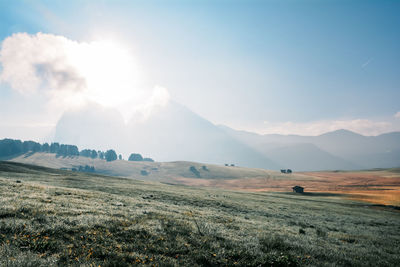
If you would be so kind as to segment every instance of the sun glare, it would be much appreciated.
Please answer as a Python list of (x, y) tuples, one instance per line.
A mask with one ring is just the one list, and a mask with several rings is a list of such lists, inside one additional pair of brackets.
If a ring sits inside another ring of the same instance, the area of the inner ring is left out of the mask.
[(97, 41), (95, 42), (81, 44), (70, 49), (71, 53), (71, 62), (76, 68), (80, 75), (85, 79), (86, 85), (86, 89), (83, 93), (85, 98), (103, 105), (117, 107), (135, 97), (139, 92), (139, 88), (140, 79), (139, 70), (133, 57), (129, 50), (121, 45), (111, 41)]

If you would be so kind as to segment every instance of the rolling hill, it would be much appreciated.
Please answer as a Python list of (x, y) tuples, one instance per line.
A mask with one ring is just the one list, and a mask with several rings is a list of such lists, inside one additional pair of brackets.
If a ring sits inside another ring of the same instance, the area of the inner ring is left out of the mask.
[[(132, 178), (140, 180), (153, 181), (159, 181), (171, 183), (180, 183), (178, 178), (209, 179), (217, 180), (220, 179), (246, 179), (248, 178), (263, 179), (270, 177), (274, 179), (286, 179), (284, 175), (276, 171), (272, 171), (261, 169), (248, 168), (233, 166), (226, 166), (183, 161), (169, 162), (137, 162), (121, 160), (108, 162), (100, 159), (93, 159), (85, 157), (59, 157), (55, 154), (49, 153), (38, 153), (21, 155), (10, 160), (11, 161), (59, 169), (77, 169), (81, 166), (89, 165), (95, 167), (96, 173), (108, 175)], [(198, 171), (198, 175), (189, 169), (193, 167)], [(142, 175), (142, 171), (146, 171), (146, 175)], [(296, 177), (295, 173), (292, 177)]]

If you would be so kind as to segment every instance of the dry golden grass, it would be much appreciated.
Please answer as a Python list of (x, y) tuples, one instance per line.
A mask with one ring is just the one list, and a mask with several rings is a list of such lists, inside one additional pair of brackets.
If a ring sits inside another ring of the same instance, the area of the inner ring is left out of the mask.
[(277, 179), (273, 176), (262, 178), (232, 179), (217, 180), (203, 179), (193, 179), (181, 177), (173, 179), (178, 183), (193, 186), (199, 186), (258, 192), (266, 191), (273, 192), (286, 192), (291, 191), (293, 186), (298, 185), (303, 186), (306, 192), (322, 192), (338, 194), (342, 194), (344, 198), (378, 204), (391, 205), (400, 206), (400, 174), (385, 170), (380, 171), (335, 172), (310, 172), (298, 173), (295, 175), (286, 175), (286, 177)]

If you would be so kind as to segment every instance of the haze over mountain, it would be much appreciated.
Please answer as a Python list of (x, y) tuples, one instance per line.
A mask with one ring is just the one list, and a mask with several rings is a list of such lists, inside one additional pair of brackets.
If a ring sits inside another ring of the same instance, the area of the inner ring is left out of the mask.
[(134, 118), (125, 125), (121, 116), (116, 110), (100, 108), (100, 106), (92, 105), (78, 111), (68, 112), (64, 114), (57, 124), (55, 138), (58, 142), (75, 144), (82, 148), (98, 147), (104, 149), (112, 147), (126, 155), (132, 152), (137, 152), (150, 156), (158, 161), (173, 161), (182, 160), (222, 164), (226, 163), (249, 167), (272, 169), (278, 169), (280, 166), (261, 153), (254, 149), (230, 136), (224, 131), (205, 119), (197, 115), (185, 107), (171, 100), (165, 106), (154, 109), (150, 116), (144, 120), (138, 120)]
[(193, 112), (184, 106), (173, 101), (169, 101), (165, 105), (154, 108), (144, 120), (138, 114), (125, 124), (122, 116), (117, 110), (92, 104), (80, 110), (67, 112), (62, 117), (57, 124), (56, 128), (55, 141), (66, 143), (76, 144), (81, 148), (98, 148), (103, 149), (114, 148), (126, 156), (133, 152), (138, 152), (154, 158), (158, 161), (175, 161), (182, 160), (221, 164), (227, 163), (243, 166), (270, 169), (291, 168), (297, 171), (316, 170), (348, 170), (357, 169), (400, 166), (400, 133), (396, 132), (377, 136), (365, 136), (345, 130), (340, 130), (316, 136), (282, 135), (261, 135), (249, 132), (237, 131), (225, 126), (217, 126)]
[(345, 170), (367, 168), (383, 168), (400, 166), (400, 132), (389, 133), (376, 136), (365, 136), (346, 130), (339, 130), (316, 136), (283, 135), (273, 134), (259, 135), (259, 134), (243, 131), (237, 131), (225, 126), (220, 126), (226, 133), (259, 151), (277, 162), (286, 166), (295, 166), (300, 170), (310, 170), (341, 169)]

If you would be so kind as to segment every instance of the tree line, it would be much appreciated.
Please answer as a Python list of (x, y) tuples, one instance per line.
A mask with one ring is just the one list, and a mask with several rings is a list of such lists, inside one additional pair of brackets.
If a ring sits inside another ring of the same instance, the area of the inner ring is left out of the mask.
[[(50, 144), (46, 143), (41, 144), (37, 142), (33, 141), (25, 141), (10, 139), (4, 139), (0, 141), (0, 158), (16, 156), (22, 154), (30, 152), (36, 153), (34, 152), (54, 153), (58, 156), (69, 157), (79, 156), (88, 157), (94, 159), (99, 158), (107, 161), (122, 160), (122, 154), (117, 155), (117, 153), (112, 149), (105, 151), (96, 150), (92, 149), (84, 149), (80, 151), (76, 145), (60, 144), (56, 142)], [(131, 161), (149, 161), (153, 162), (154, 160), (150, 158), (143, 158), (141, 154), (136, 153), (132, 153), (128, 160)]]

